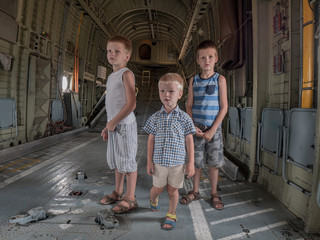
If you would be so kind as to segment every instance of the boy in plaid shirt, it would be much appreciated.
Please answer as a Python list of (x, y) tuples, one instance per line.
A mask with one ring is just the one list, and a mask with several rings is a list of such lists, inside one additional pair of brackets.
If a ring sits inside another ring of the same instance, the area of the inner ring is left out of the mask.
[[(147, 173), (153, 176), (153, 186), (150, 191), (150, 207), (156, 212), (159, 208), (159, 196), (166, 187), (169, 197), (169, 209), (166, 215), (166, 220), (162, 229), (169, 230), (174, 228), (177, 220), (176, 209), (179, 199), (178, 189), (183, 187), (184, 177), (184, 173), (188, 174), (188, 179), (194, 175), (194, 150), (193, 135), (196, 131), (195, 127), (190, 116), (179, 108), (177, 104), (178, 100), (182, 97), (183, 91), (183, 79), (179, 74), (173, 73), (167, 73), (161, 77), (158, 84), (160, 99), (163, 104), (162, 108), (151, 116), (145, 124), (144, 129), (149, 135), (148, 142), (147, 165)], [(188, 155), (188, 161), (186, 164), (186, 152)]]

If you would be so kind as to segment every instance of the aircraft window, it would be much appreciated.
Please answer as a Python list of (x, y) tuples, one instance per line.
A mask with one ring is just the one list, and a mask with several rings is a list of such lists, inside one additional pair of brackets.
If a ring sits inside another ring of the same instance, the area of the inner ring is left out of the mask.
[(145, 60), (150, 60), (151, 58), (151, 49), (150, 45), (146, 44), (142, 44), (139, 49), (139, 58)]
[(71, 90), (72, 88), (72, 75), (64, 75), (62, 78), (62, 91), (64, 91)]

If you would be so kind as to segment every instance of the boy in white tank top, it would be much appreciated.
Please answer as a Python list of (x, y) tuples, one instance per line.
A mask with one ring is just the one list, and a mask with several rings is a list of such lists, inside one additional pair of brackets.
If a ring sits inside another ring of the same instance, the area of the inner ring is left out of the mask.
[[(135, 78), (133, 72), (129, 70), (126, 66), (130, 58), (132, 50), (132, 46), (130, 40), (122, 36), (114, 36), (109, 39), (107, 45), (107, 54), (108, 62), (113, 66), (113, 72), (109, 75), (106, 86), (106, 94), (105, 101), (107, 116), (107, 122), (106, 126), (101, 133), (103, 140), (108, 141), (107, 148), (107, 162), (110, 168), (115, 170), (116, 187), (112, 194), (104, 196), (101, 200), (101, 204), (111, 204), (120, 201), (112, 210), (116, 213), (124, 213), (138, 207), (135, 197), (135, 192), (137, 177), (137, 165), (136, 161), (137, 145), (137, 125), (135, 116), (133, 112), (136, 106), (135, 87)], [(123, 198), (124, 180), (125, 174), (127, 177), (127, 192)]]

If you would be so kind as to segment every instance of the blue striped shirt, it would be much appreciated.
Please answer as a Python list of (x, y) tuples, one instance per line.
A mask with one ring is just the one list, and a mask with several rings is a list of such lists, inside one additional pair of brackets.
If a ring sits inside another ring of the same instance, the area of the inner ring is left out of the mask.
[(206, 126), (212, 126), (213, 123), (220, 109), (219, 100), (219, 73), (214, 73), (210, 78), (206, 79), (202, 79), (199, 74), (195, 74), (193, 82), (193, 90), (194, 100), (192, 109), (193, 119), (195, 123)]
[(190, 134), (194, 134), (196, 131), (192, 120), (188, 114), (181, 110), (178, 106), (168, 114), (162, 105), (162, 109), (158, 111), (149, 117), (144, 127), (144, 129), (146, 132), (155, 136), (155, 142), (153, 156), (153, 162), (161, 165), (166, 167), (182, 165), (185, 163), (186, 150), (185, 141), (185, 137)]

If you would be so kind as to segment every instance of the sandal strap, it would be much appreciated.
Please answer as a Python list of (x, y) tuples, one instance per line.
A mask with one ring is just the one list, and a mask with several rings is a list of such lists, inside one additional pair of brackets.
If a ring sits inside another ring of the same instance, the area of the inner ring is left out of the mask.
[(129, 207), (129, 208), (136, 207), (137, 207), (137, 203), (136, 199), (132, 200), (131, 201), (128, 197), (124, 197), (123, 200), (124, 201), (128, 203)]
[(118, 199), (119, 195), (116, 191), (113, 191), (111, 195), (112, 196), (116, 197), (113, 199)]
[(171, 218), (169, 219), (174, 219), (176, 222), (178, 218), (177, 218), (176, 214), (172, 214), (168, 212), (167, 211), (166, 217)]
[(119, 194), (115, 191), (113, 191), (112, 194), (108, 195), (107, 195), (110, 199), (121, 200), (123, 197), (123, 193)]
[[(125, 198), (114, 207), (116, 207), (120, 208), (118, 209), (120, 210), (114, 210), (114, 209), (113, 207), (112, 211), (119, 214), (122, 213), (128, 212), (130, 210), (137, 208), (138, 206), (136, 199), (132, 200), (131, 200), (126, 197), (123, 197)], [(126, 202), (127, 204), (128, 202), (128, 206), (124, 205), (122, 201)]]
[(106, 195), (102, 198), (100, 202), (103, 204), (110, 204), (123, 199), (123, 193), (119, 194), (115, 191), (113, 191), (110, 195)]
[(150, 202), (151, 206), (156, 207), (157, 207), (159, 202), (158, 198), (156, 198), (156, 202), (154, 204), (151, 200), (150, 198)]
[(200, 196), (200, 192), (195, 192), (192, 190), (191, 189), (188, 193), (189, 196), (190, 194), (194, 195), (194, 199), (198, 199)]
[(129, 207), (122, 204), (123, 203), (118, 203), (116, 206), (119, 208), (121, 209), (115, 212), (120, 213), (121, 213), (125, 212), (129, 210)]
[[(186, 205), (184, 204), (188, 204), (195, 200), (201, 199), (200, 198), (201, 196), (199, 192), (195, 192), (191, 190), (187, 193), (189, 194), (184, 195), (180, 200), (180, 203)], [(191, 199), (190, 195), (193, 195), (193, 198)]]
[(214, 198), (218, 198), (221, 202), (221, 196), (218, 194), (211, 194), (211, 196), (212, 200)]

